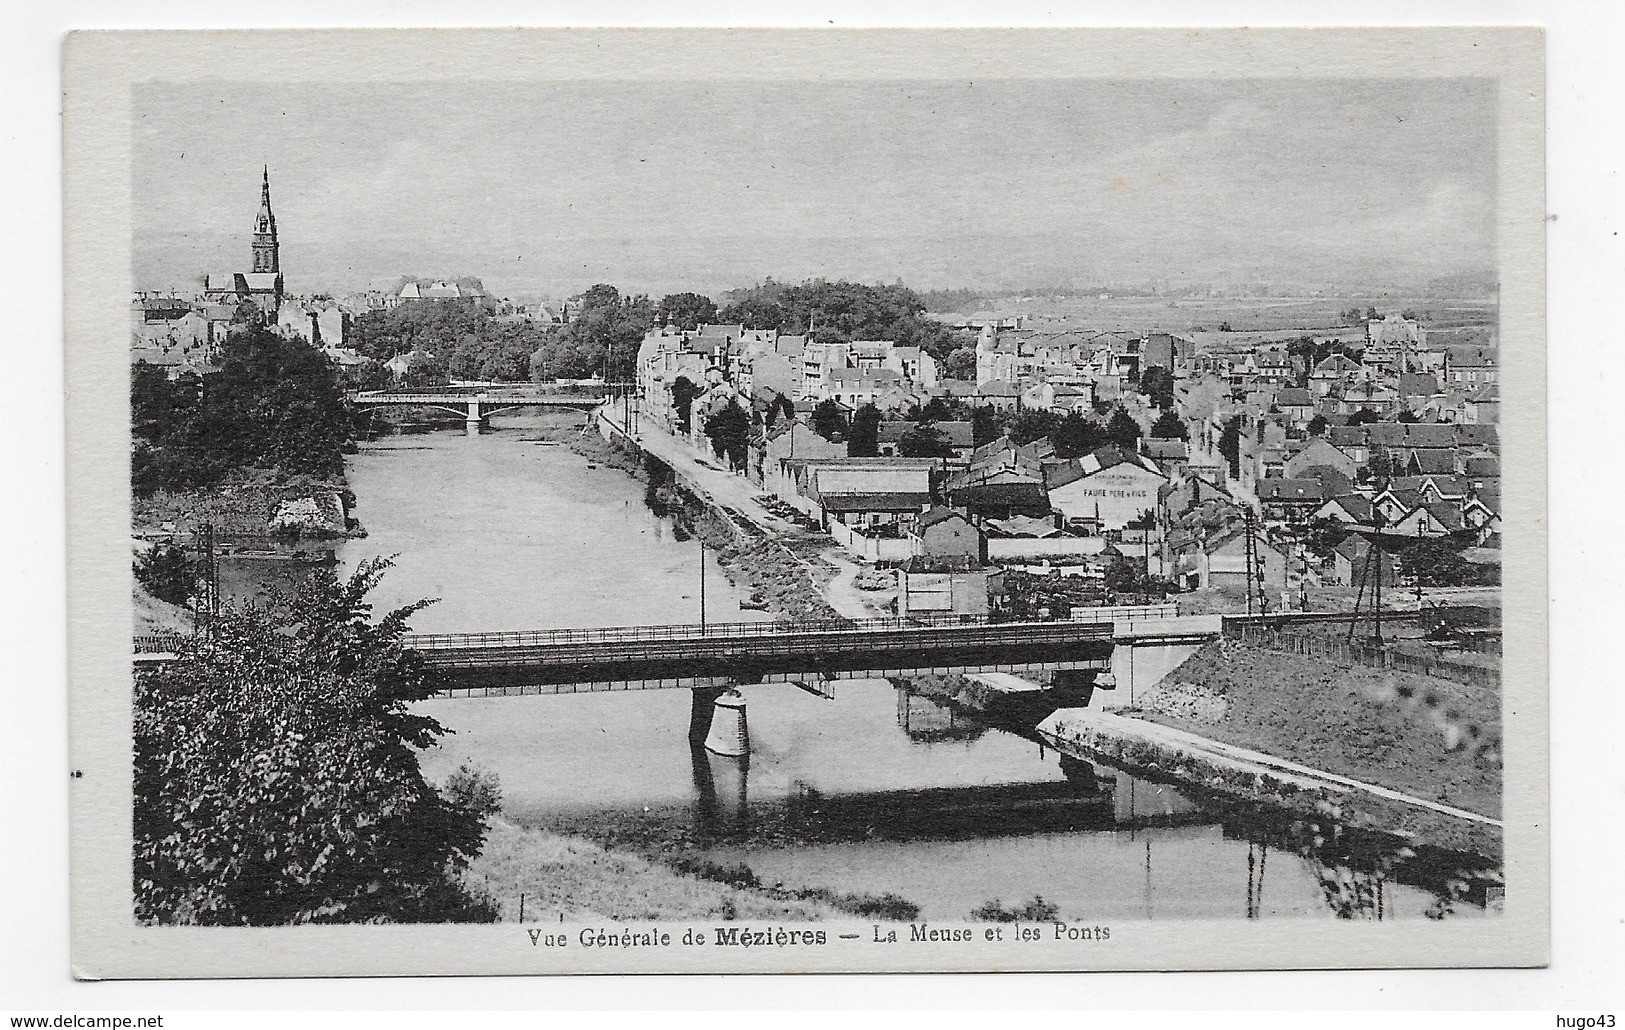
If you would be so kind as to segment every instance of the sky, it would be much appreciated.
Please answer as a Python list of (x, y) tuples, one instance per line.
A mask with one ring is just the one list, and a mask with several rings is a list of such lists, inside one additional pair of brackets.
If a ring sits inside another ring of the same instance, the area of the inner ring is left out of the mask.
[(1490, 276), (1494, 267), (1495, 83), (1489, 79), (1044, 80), (902, 82), (753, 81), (376, 84), (189, 83), (144, 85), (134, 93), (134, 285), (151, 290), (186, 285), (203, 273), (245, 270), (263, 163), (269, 165), (284, 273), (293, 292), (348, 292), (407, 276), (477, 275), (502, 296), (564, 296), (605, 281), (630, 292), (721, 291), (765, 279), (843, 278), (937, 289), (1141, 283), (1350, 282), (1421, 286), (1440, 276)]

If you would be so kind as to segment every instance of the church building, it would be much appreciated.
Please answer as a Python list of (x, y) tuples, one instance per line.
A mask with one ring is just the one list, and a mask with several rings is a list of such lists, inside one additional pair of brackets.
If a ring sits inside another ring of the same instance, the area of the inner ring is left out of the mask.
[(276, 222), (270, 199), (268, 169), (268, 165), (263, 169), (261, 202), (255, 219), (251, 247), (251, 271), (205, 276), (204, 292), (213, 302), (239, 304), (243, 301), (251, 301), (266, 315), (275, 318), (284, 298), (284, 283), (279, 264), (279, 247)]

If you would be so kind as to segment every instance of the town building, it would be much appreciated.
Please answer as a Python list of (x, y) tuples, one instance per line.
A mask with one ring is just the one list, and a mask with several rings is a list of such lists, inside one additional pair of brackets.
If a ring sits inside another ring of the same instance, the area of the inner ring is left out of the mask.
[(1129, 523), (1139, 521), (1156, 510), (1160, 491), (1170, 478), (1149, 459), (1122, 447), (1108, 445), (1080, 458), (1048, 469), (1045, 479), (1051, 506), (1060, 511), (1068, 524), (1092, 524), (1102, 530), (1120, 530)]

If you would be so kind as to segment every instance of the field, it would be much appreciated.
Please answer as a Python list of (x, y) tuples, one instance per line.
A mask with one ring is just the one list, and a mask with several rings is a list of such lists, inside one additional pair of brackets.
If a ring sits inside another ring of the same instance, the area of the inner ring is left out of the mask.
[(1333, 297), (1275, 298), (1112, 297), (1105, 299), (999, 298), (987, 307), (1000, 314), (1023, 312), (1039, 319), (1064, 319), (1087, 328), (1135, 331), (1161, 331), (1185, 334), (1207, 331), (1217, 333), (1221, 323), (1228, 323), (1234, 335), (1317, 330), (1349, 325), (1339, 314), (1352, 307), (1375, 307), (1384, 315), (1413, 309), (1423, 316), (1423, 323), (1430, 329), (1494, 324), (1496, 306), (1492, 300), (1405, 296), (1349, 295)]

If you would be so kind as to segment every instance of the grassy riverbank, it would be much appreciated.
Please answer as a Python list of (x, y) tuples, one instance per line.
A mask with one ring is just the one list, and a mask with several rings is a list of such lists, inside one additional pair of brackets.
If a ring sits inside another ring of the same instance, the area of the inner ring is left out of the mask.
[[(1300, 655), (1280, 653), (1226, 639), (1208, 644), (1170, 674), (1157, 689), (1143, 694), (1125, 714), (1496, 819), (1501, 814), (1500, 699), (1495, 691), (1439, 679), (1360, 666), (1347, 667)], [(1352, 803), (1363, 814), (1350, 817), (1361, 824), (1425, 836), (1441, 846), (1499, 855), (1500, 837), (1415, 807), (1362, 797)]]
[(581, 837), (522, 827), (498, 818), (490, 826), (483, 852), (467, 870), (463, 881), (469, 891), (488, 900), (503, 921), (519, 921), (522, 895), (525, 921), (644, 921), (701, 918), (716, 920), (913, 919), (919, 908), (895, 896), (841, 895), (824, 889), (762, 884), (745, 866), (721, 866), (706, 861), (684, 860), (661, 861), (601, 845)]

